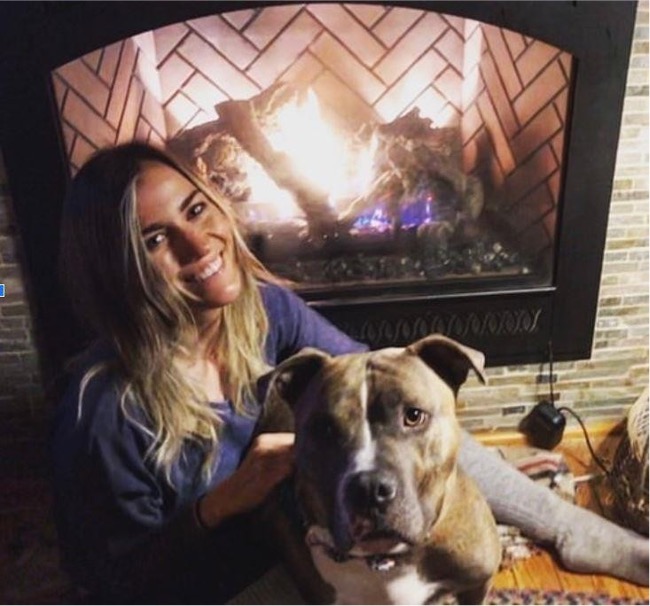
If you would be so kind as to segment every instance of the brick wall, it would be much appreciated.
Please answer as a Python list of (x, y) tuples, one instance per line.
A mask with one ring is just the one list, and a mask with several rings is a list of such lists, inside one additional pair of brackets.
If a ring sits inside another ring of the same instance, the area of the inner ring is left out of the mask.
[[(38, 365), (38, 355), (34, 345), (26, 282), (22, 274), (20, 242), (9, 195), (4, 165), (0, 155), (0, 283), (5, 283), (5, 297), (0, 299), (0, 452), (28, 449), (36, 434), (41, 437), (43, 427), (48, 415), (44, 401)], [(0, 470), (8, 463), (5, 457), (1, 457)]]
[[(648, 0), (642, 0), (639, 5), (627, 87), (622, 128), (609, 224), (593, 354), (591, 360), (555, 364), (554, 373), (557, 379), (554, 389), (561, 404), (571, 406), (590, 420), (619, 419), (648, 384), (648, 217), (649, 197), (648, 172)], [(17, 439), (33, 425), (41, 423), (49, 414), (39, 381), (37, 357), (32, 336), (27, 287), (21, 272), (20, 243), (11, 209), (11, 202), (0, 157), (0, 281), (6, 284), (6, 297), (0, 300), (0, 443)], [(480, 387), (473, 378), (461, 393), (461, 420), (470, 429), (510, 428), (516, 426), (522, 416), (541, 398), (548, 395), (548, 365), (523, 365), (488, 370), (489, 387)]]

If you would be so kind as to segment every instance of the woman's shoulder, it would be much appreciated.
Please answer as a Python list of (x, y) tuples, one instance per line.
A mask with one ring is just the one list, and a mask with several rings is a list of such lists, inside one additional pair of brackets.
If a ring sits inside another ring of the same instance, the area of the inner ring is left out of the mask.
[(77, 392), (84, 391), (89, 388), (96, 394), (100, 392), (117, 392), (120, 379), (117, 370), (117, 357), (112, 349), (106, 343), (98, 341), (93, 343), (79, 354), (70, 360), (66, 366), (67, 382), (67, 389), (63, 400)]
[(301, 297), (288, 287), (283, 285), (265, 282), (261, 284), (260, 289), (262, 299), (269, 323), (270, 332), (269, 337), (278, 340), (278, 343), (294, 340), (305, 324), (315, 321), (315, 314)]
[(260, 283), (260, 290), (263, 303), (269, 315), (274, 315), (277, 313), (283, 313), (290, 309), (299, 307), (305, 305), (304, 301), (288, 287), (283, 285), (266, 282)]
[(114, 366), (117, 360), (117, 356), (114, 349), (108, 342), (101, 340), (97, 340), (92, 342), (75, 355), (68, 359), (65, 365), (65, 371), (68, 381), (83, 375), (90, 369), (96, 366), (101, 365), (108, 367)]
[(103, 437), (119, 431), (124, 424), (125, 409), (122, 405), (125, 391), (124, 382), (117, 368), (116, 357), (111, 349), (104, 344), (96, 343), (83, 352), (69, 365), (67, 387), (57, 407), (54, 430), (66, 433), (84, 434), (89, 440), (94, 436)]
[(273, 284), (266, 284), (261, 288), (262, 296), (269, 320), (270, 328), (266, 344), (269, 363), (276, 364), (305, 347), (316, 347), (333, 355), (367, 350), (366, 346), (350, 338), (316, 311), (307, 305), (296, 293), (285, 287)]

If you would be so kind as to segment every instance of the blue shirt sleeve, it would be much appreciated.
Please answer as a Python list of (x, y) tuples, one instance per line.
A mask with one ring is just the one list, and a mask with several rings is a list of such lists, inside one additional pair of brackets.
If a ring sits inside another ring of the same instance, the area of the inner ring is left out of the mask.
[(289, 289), (275, 285), (267, 284), (262, 287), (262, 295), (269, 321), (269, 333), (266, 344), (267, 361), (274, 366), (305, 347), (314, 347), (333, 355), (367, 351), (367, 346), (352, 339), (311, 308), (297, 295)]
[[(166, 503), (173, 501), (173, 494), (159, 479), (153, 469), (147, 454), (151, 441), (146, 432), (125, 415), (121, 406), (118, 386), (109, 372), (103, 371), (89, 381), (79, 405), (79, 380), (75, 380), (59, 405), (53, 431), (52, 453), (57, 502), (65, 505), (57, 510), (58, 526), (68, 565), (78, 577), (86, 577), (90, 570), (85, 563), (92, 561), (99, 565), (95, 572), (131, 549), (165, 523)], [(95, 586), (97, 579), (84, 579), (91, 586)]]

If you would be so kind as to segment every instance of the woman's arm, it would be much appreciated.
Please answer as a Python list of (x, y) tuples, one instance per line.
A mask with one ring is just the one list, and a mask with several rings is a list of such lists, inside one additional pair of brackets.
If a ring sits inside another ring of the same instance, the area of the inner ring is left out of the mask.
[[(151, 438), (121, 411), (119, 392), (106, 376), (97, 376), (89, 384), (78, 416), (78, 389), (71, 390), (60, 406), (53, 439), (54, 483), (60, 542), (67, 567), (77, 584), (110, 601), (138, 601), (196, 593), (195, 580), (201, 580), (208, 589), (214, 588), (214, 599), (227, 592), (234, 570), (228, 554), (241, 539), (242, 514), (253, 509), (291, 469), (292, 435), (259, 436), (241, 466), (227, 481), (206, 493), (200, 470), (200, 456), (193, 462), (191, 452), (184, 453), (184, 467), (173, 476), (176, 485), (172, 489), (147, 457)], [(206, 570), (206, 575), (193, 574), (192, 570)]]
[[(111, 579), (111, 593), (132, 598), (169, 600), (170, 596), (186, 597), (196, 592), (199, 588), (184, 586), (184, 577), (181, 571), (189, 566), (195, 569), (207, 569), (206, 579), (197, 575), (197, 580), (205, 583), (204, 597), (215, 600), (229, 596), (236, 585), (232, 577), (246, 574), (231, 563), (234, 546), (242, 541), (242, 529), (237, 522), (244, 520), (242, 516), (260, 505), (276, 485), (291, 473), (293, 465), (293, 434), (261, 434), (254, 442), (239, 469), (227, 479), (188, 507), (173, 520), (113, 561), (107, 577)], [(206, 566), (205, 558), (210, 558), (211, 562)]]

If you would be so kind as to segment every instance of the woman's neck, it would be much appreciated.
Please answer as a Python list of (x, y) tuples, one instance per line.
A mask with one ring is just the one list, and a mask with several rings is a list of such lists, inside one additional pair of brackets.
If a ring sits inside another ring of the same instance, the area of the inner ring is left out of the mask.
[(195, 323), (199, 328), (200, 330), (204, 330), (219, 324), (223, 311), (223, 307), (213, 307), (207, 306), (197, 303), (190, 303), (190, 309)]
[(187, 378), (204, 392), (207, 399), (211, 402), (220, 402), (226, 399), (221, 379), (219, 366), (215, 361), (201, 358), (193, 361), (181, 362), (180, 365)]
[(178, 360), (178, 364), (189, 379), (204, 391), (209, 401), (214, 402), (223, 401), (225, 397), (224, 389), (222, 385), (220, 364), (212, 348), (215, 338), (220, 327), (221, 313), (215, 313), (222, 310), (209, 310), (213, 313), (205, 313), (196, 318), (197, 329), (194, 342), (187, 345), (185, 349), (187, 355)]

